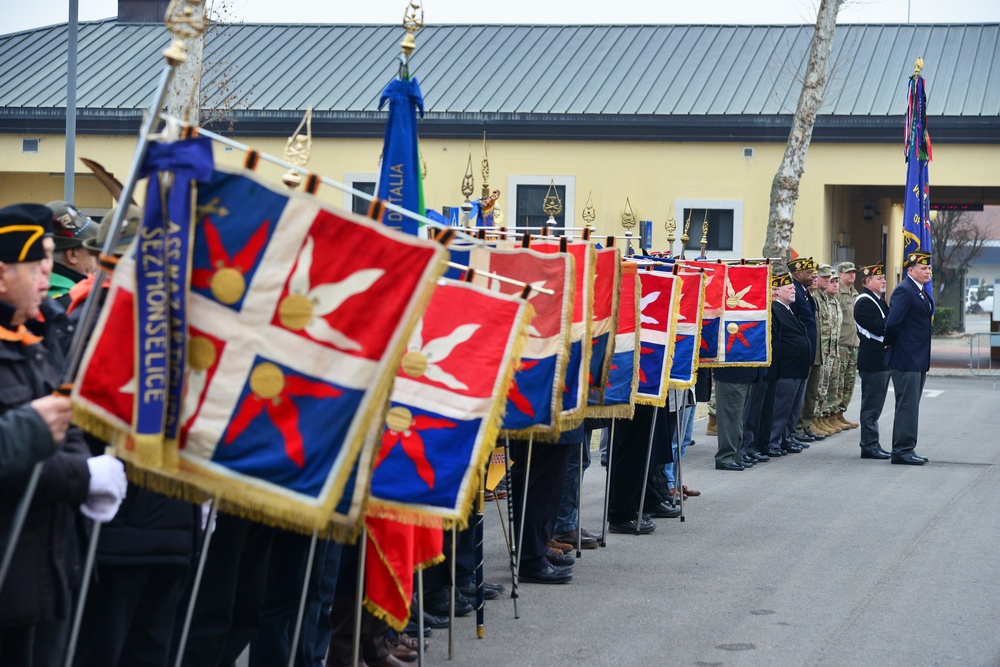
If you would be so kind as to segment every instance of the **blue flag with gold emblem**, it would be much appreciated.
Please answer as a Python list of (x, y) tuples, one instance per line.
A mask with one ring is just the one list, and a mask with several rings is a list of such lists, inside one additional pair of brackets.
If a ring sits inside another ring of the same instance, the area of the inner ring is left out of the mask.
[[(389, 109), (377, 193), (378, 198), (421, 215), (425, 213), (421, 161), (419, 156), (417, 132), (417, 110), (422, 116), (424, 110), (422, 93), (415, 77), (394, 79), (386, 88), (380, 100), (380, 110), (388, 101)], [(397, 212), (387, 211), (384, 222), (391, 227), (409, 234), (417, 235), (419, 225), (416, 221)]]
[[(926, 92), (924, 80), (917, 71), (910, 79), (908, 87), (908, 98), (905, 131), (905, 152), (907, 168), (903, 226), (903, 258), (915, 250), (932, 253), (928, 164), (932, 157), (932, 147), (926, 120)], [(924, 288), (929, 295), (933, 294), (932, 283), (928, 282)]]

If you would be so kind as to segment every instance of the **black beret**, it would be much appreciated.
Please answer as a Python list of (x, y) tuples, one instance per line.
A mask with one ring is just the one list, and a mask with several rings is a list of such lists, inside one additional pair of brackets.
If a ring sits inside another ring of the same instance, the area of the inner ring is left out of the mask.
[(40, 204), (29, 203), (25, 204), (17, 204), (0, 209), (0, 261), (7, 263), (32, 262), (44, 259), (45, 254), (42, 242), (43, 237), (52, 234), (52, 213), (49, 208)]

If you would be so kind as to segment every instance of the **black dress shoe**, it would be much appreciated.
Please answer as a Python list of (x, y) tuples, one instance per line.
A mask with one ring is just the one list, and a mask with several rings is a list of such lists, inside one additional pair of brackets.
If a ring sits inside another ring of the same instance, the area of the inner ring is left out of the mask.
[(919, 455), (918, 456), (915, 452), (911, 452), (915, 458), (922, 459), (925, 463), (929, 461), (929, 458)]
[(663, 502), (651, 508), (650, 515), (653, 518), (678, 518), (681, 514), (681, 510), (672, 506), (668, 502)]
[[(636, 534), (636, 520), (634, 519), (624, 522), (610, 522), (608, 528), (610, 533), (629, 534)], [(638, 534), (647, 534), (653, 532), (657, 526), (652, 521), (644, 520), (639, 527)]]
[(715, 465), (716, 470), (737, 471), (741, 471), (745, 469), (743, 465), (734, 462), (720, 463), (717, 462)]
[(795, 432), (794, 438), (802, 442), (812, 442), (816, 440), (813, 436), (806, 432)]
[(826, 436), (819, 434), (812, 430), (805, 430), (803, 433), (814, 440), (812, 441), (819, 441), (824, 440)]
[[(424, 603), (424, 609), (426, 613), (436, 616), (448, 618), (450, 614), (450, 593), (448, 588), (443, 588), (431, 594), (426, 595)], [(455, 617), (462, 617), (471, 613), (474, 609), (472, 603), (459, 592), (456, 590), (455, 603)]]
[(752, 467), (758, 462), (756, 458), (748, 454), (743, 456), (739, 463), (745, 467)]
[(776, 448), (770, 448), (765, 450), (764, 454), (769, 457), (775, 458), (776, 457), (781, 457), (786, 454), (780, 449)]
[(782, 445), (781, 450), (786, 453), (800, 453), (804, 450), (802, 448), (796, 445), (792, 444)]
[(811, 446), (805, 442), (798, 439), (798, 438), (794, 436), (789, 439), (789, 443), (802, 449), (807, 449)]
[[(498, 598), (505, 590), (505, 587), (501, 584), (497, 584), (488, 582), (483, 582), (483, 594), (484, 600), (490, 600)], [(458, 591), (465, 597), (471, 600), (475, 600), (476, 596), (476, 584), (473, 582), (466, 585), (460, 585)]]
[(519, 574), (519, 581), (522, 582), (546, 584), (561, 584), (571, 581), (572, 577), (572, 572), (571, 568), (556, 568), (547, 562), (544, 567), (534, 570), (522, 570)]
[(869, 447), (867, 448), (862, 448), (860, 458), (865, 459), (874, 459), (883, 460), (891, 458), (891, 454), (877, 447)]
[(546, 558), (553, 566), (562, 567), (572, 566), (575, 562), (575, 558), (559, 551), (554, 550), (550, 548), (546, 554)]
[(891, 464), (916, 465), (923, 465), (927, 462), (924, 458), (917, 456), (910, 451), (899, 454), (895, 453), (891, 454)]
[(754, 452), (750, 454), (757, 462), (767, 462), (770, 460), (768, 456), (762, 453), (758, 452)]

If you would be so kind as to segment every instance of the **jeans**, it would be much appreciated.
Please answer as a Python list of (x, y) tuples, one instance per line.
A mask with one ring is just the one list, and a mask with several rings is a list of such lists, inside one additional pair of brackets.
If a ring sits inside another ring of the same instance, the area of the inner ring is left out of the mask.
[(687, 447), (693, 440), (693, 427), (695, 419), (696, 405), (692, 405), (681, 408), (679, 416), (682, 424), (683, 435), (679, 453), (678, 453), (677, 430), (672, 431), (671, 436), (671, 442), (673, 451), (674, 463), (669, 463), (665, 464), (664, 471), (668, 481), (669, 488), (675, 488), (676, 465), (676, 461), (683, 460)]

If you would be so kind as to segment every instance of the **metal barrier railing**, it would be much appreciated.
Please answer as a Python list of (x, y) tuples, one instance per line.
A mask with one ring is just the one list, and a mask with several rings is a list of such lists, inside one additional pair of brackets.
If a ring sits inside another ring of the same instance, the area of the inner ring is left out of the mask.
[(1000, 378), (1000, 365), (993, 367), (992, 352), (994, 348), (1000, 348), (1000, 333), (993, 333), (976, 333), (971, 335), (969, 340), (970, 348), (969, 368), (972, 375), (993, 380), (995, 391)]

